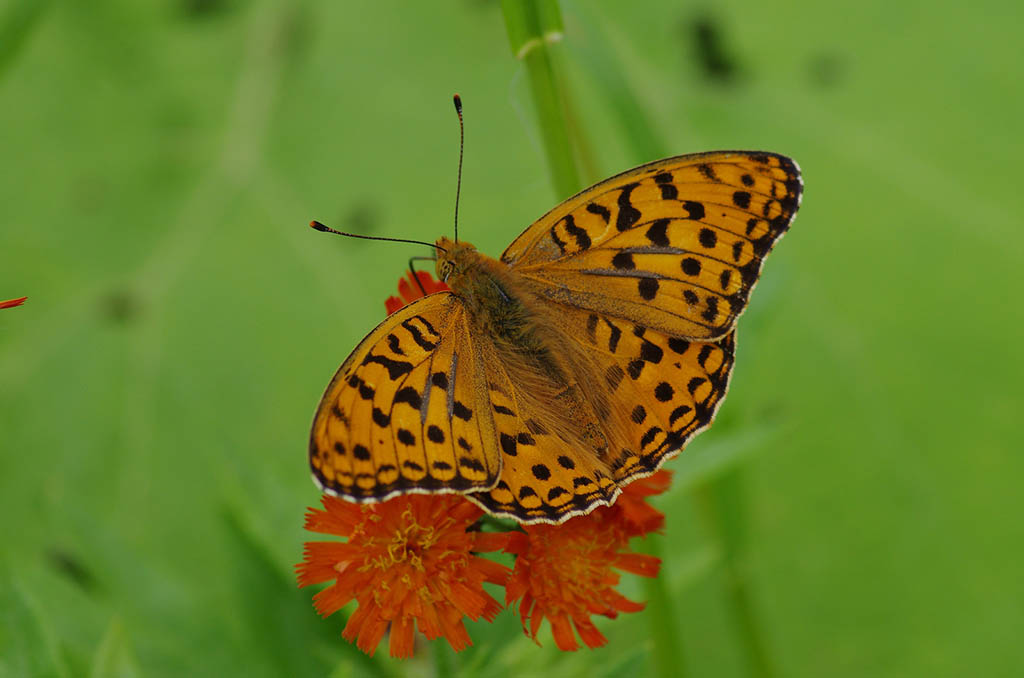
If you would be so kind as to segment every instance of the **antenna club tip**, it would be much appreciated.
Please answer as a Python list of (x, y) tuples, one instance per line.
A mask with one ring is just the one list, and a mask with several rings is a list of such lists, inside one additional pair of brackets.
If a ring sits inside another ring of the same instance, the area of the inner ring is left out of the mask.
[(324, 232), (328, 231), (328, 227), (327, 227), (318, 221), (314, 220), (309, 223), (310, 227), (314, 229), (319, 231)]
[(457, 92), (453, 96), (453, 102), (456, 110), (459, 115), (463, 114), (462, 113), (462, 101), (460, 96)]

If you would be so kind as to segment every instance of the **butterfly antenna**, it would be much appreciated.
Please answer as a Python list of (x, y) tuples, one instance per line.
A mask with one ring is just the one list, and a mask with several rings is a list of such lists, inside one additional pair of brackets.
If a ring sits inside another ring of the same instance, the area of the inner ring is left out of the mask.
[(461, 187), (461, 178), (463, 159), (464, 135), (464, 128), (462, 108), (462, 104), (460, 96), (456, 93), (453, 98), (454, 105), (459, 119), (460, 129), (460, 149), (457, 182), (457, 189), (455, 205), (455, 242), (458, 242), (458, 212)]
[(343, 232), (330, 228), (315, 220), (309, 223), (312, 228), (319, 231), (332, 233), (343, 236), (371, 240), (398, 242), (417, 244), (425, 245), (447, 253), (446, 249), (436, 244), (417, 240), (386, 237), (380, 236), (369, 236)]

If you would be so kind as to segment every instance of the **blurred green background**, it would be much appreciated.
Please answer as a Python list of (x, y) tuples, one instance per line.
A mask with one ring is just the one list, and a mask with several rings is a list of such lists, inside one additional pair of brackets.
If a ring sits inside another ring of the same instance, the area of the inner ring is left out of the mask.
[[(414, 246), (345, 240), (310, 231), (309, 219), (361, 233), (432, 240), (451, 231), (458, 132), (449, 97), (462, 93), (468, 122), (460, 233), (493, 257), (555, 201), (524, 67), (511, 54), (499, 3), (486, 0), (415, 3), (207, 0), (10, 0), (0, 4), (0, 299), (28, 295), (26, 306), (0, 313), (0, 676), (432, 675), (429, 647), (410, 663), (365, 659), (339, 637), (343, 618), (319, 619), (291, 573), (301, 554), (303, 509), (318, 500), (306, 467), (307, 428), (323, 387), (353, 346), (379, 319)], [(720, 423), (672, 463), (677, 483), (657, 504), (667, 513), (662, 578), (688, 676), (751, 676), (730, 592), (739, 577), (776, 676), (1011, 676), (1024, 667), (1024, 605), (1021, 435), (1024, 223), (1019, 206), (1024, 96), (1020, 33), (1024, 12), (1016, 2), (601, 2), (564, 2), (565, 39), (557, 48), (586, 184), (662, 154), (750, 147), (790, 154), (804, 169), (806, 195), (793, 229), (773, 254), (740, 330), (740, 356)], [(644, 675), (652, 669), (650, 612), (598, 621), (611, 642), (602, 650), (560, 654), (545, 627), (537, 649), (507, 611), (496, 623), (471, 625), (475, 647), (451, 659), (463, 675)], [(625, 576), (626, 595), (643, 599), (651, 589)], [(701, 511), (694, 495), (720, 504), (718, 513)]]

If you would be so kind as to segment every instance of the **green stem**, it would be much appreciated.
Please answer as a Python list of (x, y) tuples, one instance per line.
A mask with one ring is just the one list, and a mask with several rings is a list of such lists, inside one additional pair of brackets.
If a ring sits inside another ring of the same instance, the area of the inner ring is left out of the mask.
[[(746, 527), (744, 491), (739, 470), (734, 469), (709, 479), (695, 490), (695, 498), (700, 505), (710, 531), (723, 552), (722, 561), (728, 589), (726, 594), (736, 622), (739, 641), (747, 658), (751, 675), (764, 678), (774, 675), (768, 649), (754, 613), (747, 580), (742, 564), (742, 556)], [(620, 62), (607, 47), (611, 43), (598, 16), (583, 2), (576, 18), (583, 26), (588, 39), (574, 44), (581, 63), (590, 73), (620, 123), (625, 138), (639, 160), (647, 161), (672, 154), (658, 134), (636, 94), (630, 78)], [(716, 429), (719, 434), (729, 428), (728, 423), (720, 421)], [(649, 598), (654, 602), (656, 592), (651, 588)], [(673, 618), (670, 609), (665, 613), (667, 619)]]
[[(513, 53), (526, 64), (553, 183), (559, 197), (567, 197), (581, 189), (571, 138), (575, 140), (578, 148), (585, 148), (581, 126), (569, 124), (567, 92), (556, 68), (556, 55), (551, 46), (562, 38), (563, 28), (557, 0), (503, 0), (502, 5)], [(670, 594), (662, 577), (644, 580), (648, 602), (647, 617), (650, 621), (654, 648), (653, 659), (657, 675), (666, 678), (683, 675), (683, 652)], [(651, 534), (645, 542), (645, 552), (660, 557), (660, 544), (657, 536)]]
[(544, 148), (552, 181), (559, 198), (565, 198), (577, 192), (581, 187), (570, 138), (563, 94), (556, 68), (555, 44), (562, 40), (563, 28), (557, 0), (503, 0), (502, 7), (513, 54), (525, 64), (536, 110)]

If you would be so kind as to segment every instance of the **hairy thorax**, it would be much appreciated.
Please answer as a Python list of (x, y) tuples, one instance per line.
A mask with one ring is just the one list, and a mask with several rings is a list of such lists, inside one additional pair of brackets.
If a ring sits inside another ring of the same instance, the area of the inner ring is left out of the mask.
[(498, 362), (515, 388), (517, 401), (541, 427), (571, 443), (586, 446), (602, 456), (607, 452), (609, 438), (601, 419), (607, 419), (609, 395), (602, 384), (587, 379), (588, 375), (599, 374), (579, 347), (558, 331), (557, 309), (552, 309), (550, 302), (542, 303), (532, 291), (530, 281), (510, 269), (503, 263), (480, 253), (471, 245), (442, 238), (437, 243), (448, 251), (439, 253), (437, 273), (461, 299), (468, 313), (471, 329), (477, 337), (490, 337), (496, 355), (490, 357)]

